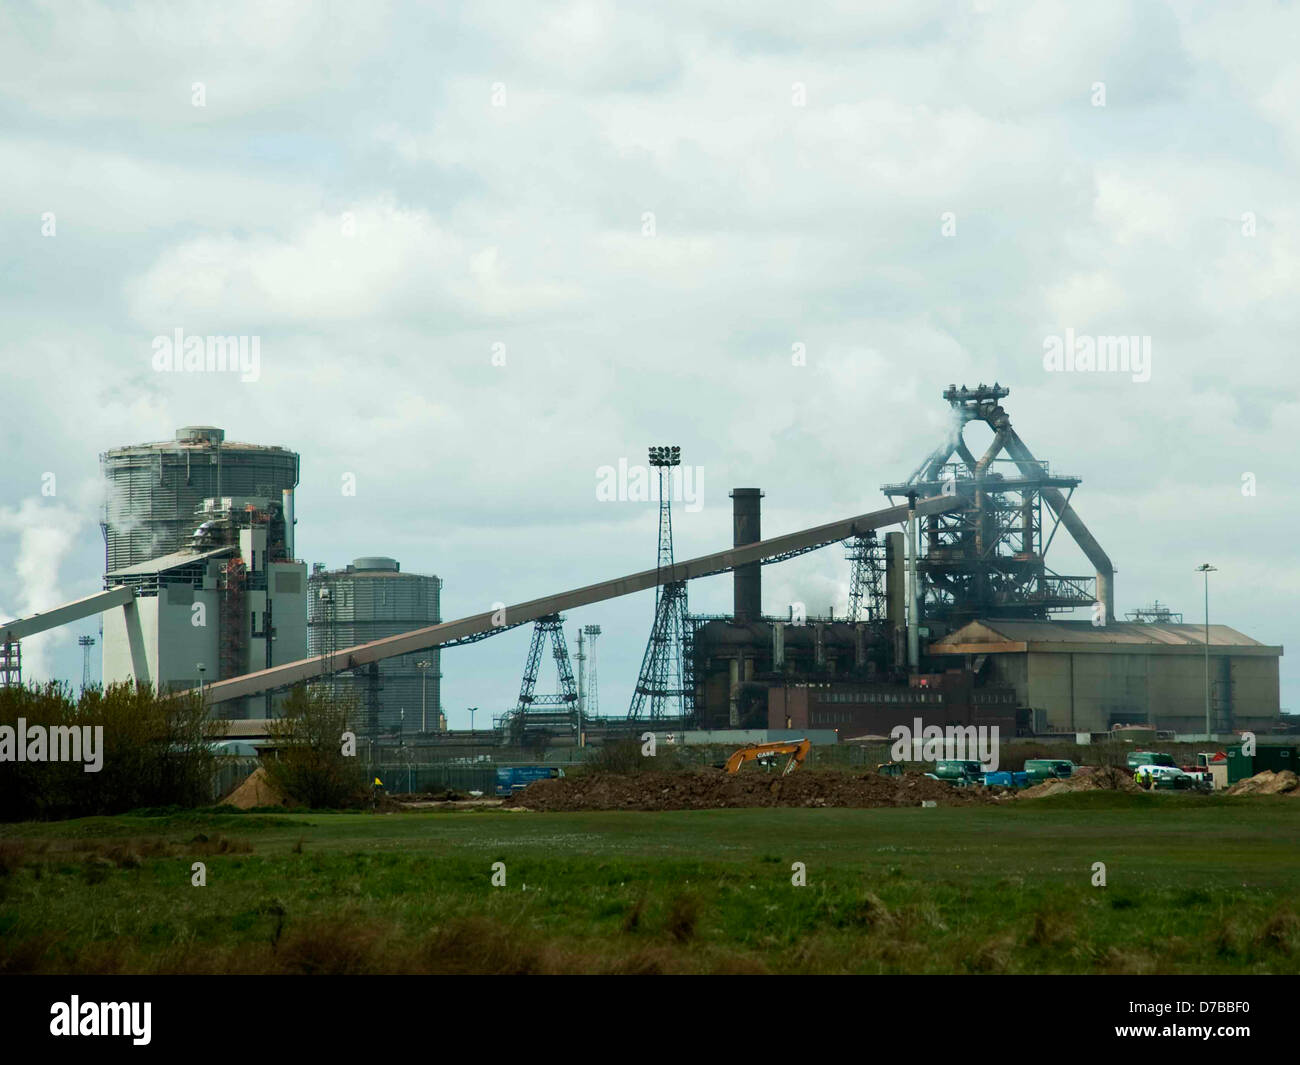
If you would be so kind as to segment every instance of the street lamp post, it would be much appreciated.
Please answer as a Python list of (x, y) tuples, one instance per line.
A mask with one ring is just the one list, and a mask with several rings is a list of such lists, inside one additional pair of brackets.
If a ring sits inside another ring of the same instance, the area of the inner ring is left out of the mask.
[(204, 695), (204, 677), (206, 666), (202, 663), (196, 663), (196, 668), (199, 675), (199, 684), (200, 704), (203, 705)]
[(1196, 571), (1204, 573), (1204, 595), (1205, 611), (1204, 632), (1205, 636), (1204, 645), (1205, 720), (1207, 743), (1211, 738), (1211, 703), (1209, 673), (1209, 647), (1210, 643), (1208, 613), (1208, 574), (1218, 570), (1207, 562), (1198, 567)]
[(474, 729), (474, 715), (478, 707), (469, 707), (469, 711), (471, 718), (471, 738), (473, 737)]
[(421, 733), (427, 732), (427, 671), (431, 664), (427, 659), (416, 663), (417, 668), (420, 669), (422, 676), (422, 724)]

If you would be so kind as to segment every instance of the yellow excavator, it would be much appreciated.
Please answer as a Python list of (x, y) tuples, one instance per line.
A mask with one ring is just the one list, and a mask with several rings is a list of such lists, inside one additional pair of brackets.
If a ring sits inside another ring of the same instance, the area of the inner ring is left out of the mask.
[(745, 762), (752, 760), (769, 767), (774, 765), (779, 755), (787, 754), (791, 756), (782, 771), (782, 776), (787, 775), (805, 762), (811, 747), (810, 740), (806, 739), (756, 744), (751, 744), (734, 752), (728, 759), (724, 767), (727, 773), (736, 773)]

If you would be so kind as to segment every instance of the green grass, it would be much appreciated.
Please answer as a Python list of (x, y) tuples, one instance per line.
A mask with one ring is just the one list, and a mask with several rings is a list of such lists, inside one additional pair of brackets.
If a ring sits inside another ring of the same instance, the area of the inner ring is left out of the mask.
[[(0, 972), (1300, 972), (1300, 801), (1085, 793), (1054, 799), (973, 808), (801, 809), (569, 813), (454, 812), (255, 814), (180, 812), (0, 826)], [(191, 887), (191, 862), (207, 865), (207, 887)], [(491, 864), (506, 864), (507, 887), (490, 886)], [(791, 863), (807, 866), (807, 887), (791, 886)], [(1092, 864), (1106, 863), (1107, 887), (1092, 887)]]

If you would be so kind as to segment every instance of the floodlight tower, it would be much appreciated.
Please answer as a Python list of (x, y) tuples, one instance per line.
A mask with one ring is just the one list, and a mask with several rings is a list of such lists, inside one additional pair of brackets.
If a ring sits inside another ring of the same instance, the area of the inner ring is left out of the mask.
[(585, 720), (585, 697), (586, 663), (587, 659), (585, 630), (579, 627), (577, 641), (577, 649), (574, 659), (576, 666), (576, 676), (577, 694), (576, 709), (578, 721), (578, 732), (582, 732)]
[[(683, 647), (687, 607), (686, 585), (683, 580), (657, 584), (654, 622), (628, 715), (629, 720), (641, 719), (648, 698), (650, 721), (658, 720), (666, 716), (666, 709), (673, 701), (677, 702), (679, 714), (684, 714), (686, 693), (684, 685)], [(660, 577), (674, 566), (671, 514), (671, 470), (680, 465), (680, 446), (651, 446), (649, 450), (649, 465), (659, 471), (659, 528), (657, 570)]]
[(89, 682), (90, 660), (90, 648), (94, 646), (96, 641), (94, 637), (87, 635), (78, 636), (78, 644), (83, 648), (83, 675), (81, 689), (84, 692)]
[(599, 712), (598, 703), (598, 681), (596, 651), (596, 640), (602, 633), (601, 626), (592, 624), (583, 627), (582, 632), (587, 638), (590, 649), (586, 669), (586, 689), (583, 704), (584, 715), (588, 717), (597, 717)]

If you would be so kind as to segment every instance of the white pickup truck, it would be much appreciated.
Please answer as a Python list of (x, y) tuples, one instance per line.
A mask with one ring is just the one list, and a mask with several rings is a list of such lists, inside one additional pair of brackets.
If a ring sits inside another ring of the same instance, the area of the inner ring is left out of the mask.
[(1136, 767), (1134, 771), (1134, 779), (1140, 784), (1164, 790), (1207, 790), (1211, 786), (1208, 774), (1191, 774), (1175, 766), (1144, 764)]

